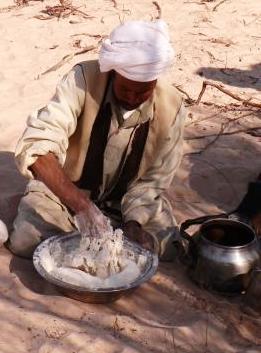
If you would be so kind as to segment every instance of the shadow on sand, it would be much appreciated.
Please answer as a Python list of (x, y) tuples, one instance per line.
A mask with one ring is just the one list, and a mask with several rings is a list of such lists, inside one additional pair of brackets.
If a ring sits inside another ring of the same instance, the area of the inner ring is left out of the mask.
[(261, 68), (261, 63), (259, 63), (251, 66), (249, 70), (244, 70), (232, 68), (219, 67), (221, 68), (213, 67), (203, 67), (199, 68), (196, 72), (198, 75), (215, 81), (219, 81), (227, 85), (244, 88), (252, 88), (257, 90), (261, 90), (261, 80), (260, 76)]

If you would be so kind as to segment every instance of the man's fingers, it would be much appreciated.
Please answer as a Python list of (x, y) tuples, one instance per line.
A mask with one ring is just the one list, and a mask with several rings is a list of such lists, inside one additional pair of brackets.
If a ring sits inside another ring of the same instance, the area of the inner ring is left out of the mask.
[(104, 216), (100, 214), (99, 214), (92, 210), (89, 213), (89, 209), (84, 212), (79, 213), (75, 217), (75, 222), (76, 226), (81, 234), (86, 234), (84, 235), (95, 237), (99, 237), (105, 232), (110, 231), (110, 221)]

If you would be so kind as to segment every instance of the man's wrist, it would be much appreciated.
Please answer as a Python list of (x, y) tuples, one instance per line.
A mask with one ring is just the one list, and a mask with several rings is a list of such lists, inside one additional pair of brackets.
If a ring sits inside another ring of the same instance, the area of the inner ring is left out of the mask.
[(71, 210), (74, 214), (77, 214), (88, 209), (90, 206), (90, 202), (91, 202), (85, 194), (80, 191), (78, 192), (80, 193), (75, 193), (68, 203), (68, 205)]

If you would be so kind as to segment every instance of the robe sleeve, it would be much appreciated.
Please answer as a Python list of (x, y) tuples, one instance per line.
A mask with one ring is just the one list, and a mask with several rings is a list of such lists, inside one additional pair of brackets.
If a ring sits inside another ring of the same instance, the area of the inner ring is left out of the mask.
[(182, 157), (183, 134), (186, 115), (186, 111), (183, 104), (176, 116), (175, 122), (170, 128), (164, 141), (157, 151), (154, 161), (144, 174), (144, 175), (130, 185), (122, 200), (121, 208), (124, 222), (134, 220), (144, 225), (158, 216), (162, 207), (162, 203), (161, 194), (170, 187), (173, 178), (180, 164)]
[(22, 136), (18, 142), (15, 153), (16, 161), (18, 168), (23, 175), (29, 178), (34, 178), (30, 170), (30, 166), (34, 164), (38, 157), (51, 152), (56, 156), (60, 164), (63, 165), (66, 157), (66, 152), (69, 142), (69, 138), (75, 131), (77, 123), (77, 118), (81, 115), (84, 105), (85, 100), (86, 84), (82, 70), (81, 65), (76, 65), (61, 81), (57, 86), (55, 94), (48, 104), (48, 105), (41, 109), (36, 111), (30, 115), (27, 121), (27, 126)]

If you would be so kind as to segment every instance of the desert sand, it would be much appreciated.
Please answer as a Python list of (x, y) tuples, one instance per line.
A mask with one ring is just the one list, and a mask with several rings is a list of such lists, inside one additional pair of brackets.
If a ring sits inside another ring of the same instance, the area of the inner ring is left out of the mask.
[[(259, 353), (261, 348), (261, 324), (260, 313), (248, 310), (243, 297), (225, 298), (197, 287), (188, 277), (185, 268), (178, 262), (160, 265), (158, 272), (153, 278), (130, 296), (108, 305), (94, 305), (82, 303), (62, 296), (49, 284), (42, 280), (34, 270), (31, 261), (14, 257), (3, 246), (0, 250), (1, 261), (0, 276), (0, 353), (89, 353), (93, 352), (112, 353), (172, 352)], [(223, 86), (246, 101), (251, 98), (257, 105), (261, 103), (261, 4), (259, 0), (194, 1), (174, 0), (158, 1), (161, 11), (161, 17), (169, 24), (171, 37), (176, 53), (176, 62), (171, 72), (167, 76), (168, 81), (187, 93), (188, 118), (186, 124), (184, 159), (168, 193), (179, 224), (187, 218), (233, 209), (239, 202), (247, 188), (248, 182), (254, 180), (261, 171), (260, 108), (243, 104), (213, 87), (207, 88), (199, 104), (195, 104), (204, 79)], [(100, 40), (122, 21), (133, 19), (155, 19), (158, 15), (157, 6), (151, 1), (72, 0), (76, 11), (66, 10), (59, 18), (46, 14), (46, 8), (60, 4), (58, 0), (29, 1), (27, 6), (17, 6), (13, 0), (1, 0), (0, 5), (0, 176), (0, 216), (10, 228), (27, 181), (16, 170), (13, 153), (18, 139), (24, 128), (28, 114), (35, 109), (42, 107), (53, 94), (56, 83), (77, 62), (96, 57)], [(59, 68), (46, 72), (65, 57), (66, 62)], [(90, 46), (95, 48), (83, 54), (72, 55)]]

